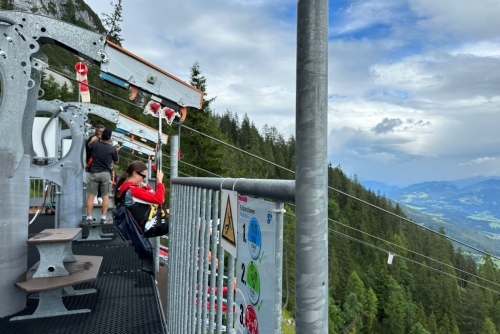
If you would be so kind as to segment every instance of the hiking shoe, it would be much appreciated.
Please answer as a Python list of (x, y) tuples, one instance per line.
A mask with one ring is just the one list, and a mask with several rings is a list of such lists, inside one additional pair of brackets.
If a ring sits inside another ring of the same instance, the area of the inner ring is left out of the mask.
[(88, 218), (85, 220), (85, 224), (88, 225), (92, 225), (93, 223), (93, 219)]
[(101, 224), (105, 224), (107, 220), (105, 218), (101, 218), (100, 221)]

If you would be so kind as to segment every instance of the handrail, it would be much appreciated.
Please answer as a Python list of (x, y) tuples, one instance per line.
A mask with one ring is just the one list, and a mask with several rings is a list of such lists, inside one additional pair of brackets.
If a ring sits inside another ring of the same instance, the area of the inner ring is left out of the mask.
[(188, 177), (171, 178), (171, 183), (175, 184), (191, 186), (202, 187), (207, 189), (218, 190), (224, 189), (229, 190), (233, 190), (244, 195), (295, 203), (295, 180), (265, 179), (224, 178)]

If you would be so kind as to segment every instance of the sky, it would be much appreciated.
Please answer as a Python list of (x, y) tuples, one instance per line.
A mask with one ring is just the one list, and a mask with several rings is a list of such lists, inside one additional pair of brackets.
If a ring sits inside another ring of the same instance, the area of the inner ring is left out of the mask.
[[(500, 0), (329, 0), (328, 108), (328, 161), (334, 166), (339, 166), (350, 178), (355, 176), (361, 181), (378, 181), (390, 185), (405, 186), (419, 182), (456, 180), (478, 176), (500, 176), (500, 9)], [(241, 118), (246, 114), (262, 134), (263, 125), (274, 126), (286, 139), (295, 134), (295, 97), (297, 0), (123, 0), (122, 47), (185, 81), (189, 81), (189, 70), (196, 61), (207, 83), (207, 98), (216, 98), (211, 107), (219, 115), (229, 111)], [(108, 0), (85, 0), (102, 19), (102, 13), (110, 14), (114, 9)]]

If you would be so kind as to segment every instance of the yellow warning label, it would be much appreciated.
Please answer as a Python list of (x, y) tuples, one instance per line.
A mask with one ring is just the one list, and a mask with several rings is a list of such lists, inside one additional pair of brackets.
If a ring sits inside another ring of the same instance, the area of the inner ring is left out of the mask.
[(228, 196), (225, 213), (222, 231), (222, 238), (232, 245), (236, 247), (236, 241), (233, 221), (231, 205), (230, 201), (230, 197)]

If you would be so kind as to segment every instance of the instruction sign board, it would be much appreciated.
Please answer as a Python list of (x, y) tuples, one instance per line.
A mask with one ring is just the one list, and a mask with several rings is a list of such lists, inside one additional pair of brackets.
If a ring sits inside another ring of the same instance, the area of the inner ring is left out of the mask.
[(275, 248), (276, 230), (275, 203), (247, 197), (238, 196), (238, 212), (237, 249), (236, 292), (235, 299), (237, 316), (235, 320), (236, 333), (255, 334), (273, 333), (275, 325), (274, 307), (275, 303), (274, 297), (276, 288), (281, 288), (275, 286)]
[(221, 192), (221, 212), (222, 226), (220, 232), (221, 247), (231, 254), (232, 256), (236, 257), (237, 255), (236, 247), (237, 243), (237, 233), (236, 229), (237, 217), (237, 192), (232, 191), (223, 189)]

